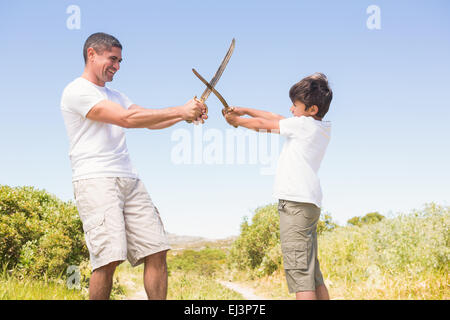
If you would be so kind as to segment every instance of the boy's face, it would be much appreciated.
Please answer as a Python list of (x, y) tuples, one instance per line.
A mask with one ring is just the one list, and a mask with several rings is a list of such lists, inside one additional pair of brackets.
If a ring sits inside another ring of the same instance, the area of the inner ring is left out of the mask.
[(306, 109), (306, 105), (298, 100), (294, 102), (295, 103), (291, 106), (290, 110), (293, 115), (294, 116), (298, 117), (303, 116), (311, 116), (315, 118), (318, 111), (317, 105), (316, 107), (315, 105), (311, 106), (308, 110), (304, 110)]

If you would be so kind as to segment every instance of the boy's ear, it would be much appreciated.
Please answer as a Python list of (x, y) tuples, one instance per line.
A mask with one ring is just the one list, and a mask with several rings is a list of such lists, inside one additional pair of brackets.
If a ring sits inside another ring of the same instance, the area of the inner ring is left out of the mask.
[(315, 116), (318, 112), (319, 111), (317, 105), (312, 105), (309, 109), (310, 115), (311, 115)]

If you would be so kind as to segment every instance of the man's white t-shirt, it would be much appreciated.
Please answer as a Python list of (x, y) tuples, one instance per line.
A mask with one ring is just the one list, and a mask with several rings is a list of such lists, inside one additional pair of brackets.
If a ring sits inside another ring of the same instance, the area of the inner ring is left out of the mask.
[(123, 94), (118, 91), (105, 87), (98, 86), (86, 79), (79, 77), (67, 85), (63, 92), (61, 100), (61, 110), (70, 143), (69, 157), (71, 161), (73, 181), (83, 179), (103, 177), (125, 177), (138, 178), (137, 173), (131, 163), (127, 147), (123, 128), (112, 124), (90, 120), (86, 116), (90, 109), (103, 100), (110, 100), (119, 104), (128, 109), (133, 103)]
[(312, 117), (301, 116), (283, 119), (279, 121), (280, 135), (286, 137), (286, 141), (284, 145), (278, 161), (274, 187), (274, 197), (280, 199), (298, 202), (312, 203), (321, 208), (322, 192), (319, 179), (317, 174), (330, 139), (331, 127), (331, 123), (327, 121), (320, 121), (316, 120)]

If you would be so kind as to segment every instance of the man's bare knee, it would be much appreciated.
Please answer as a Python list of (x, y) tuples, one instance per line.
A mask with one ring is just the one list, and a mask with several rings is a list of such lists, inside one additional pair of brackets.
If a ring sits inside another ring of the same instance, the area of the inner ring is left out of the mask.
[(111, 276), (113, 275), (117, 266), (120, 265), (121, 261), (114, 261), (104, 266), (98, 268), (93, 271), (93, 273), (101, 273), (106, 275)]
[(164, 250), (166, 251), (161, 251), (150, 255), (146, 257), (146, 261), (147, 260), (165, 261), (167, 253), (168, 250)]
[(166, 257), (168, 249), (164, 251), (158, 252), (154, 254), (150, 255), (145, 258), (145, 264), (151, 265), (153, 267), (162, 267), (166, 266)]

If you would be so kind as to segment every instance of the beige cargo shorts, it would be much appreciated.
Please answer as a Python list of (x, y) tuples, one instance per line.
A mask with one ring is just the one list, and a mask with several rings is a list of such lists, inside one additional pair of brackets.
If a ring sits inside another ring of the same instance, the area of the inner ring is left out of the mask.
[(110, 178), (97, 178), (78, 180), (73, 182), (75, 200), (83, 227), (86, 242), (90, 255), (92, 271), (115, 261), (123, 261), (127, 259), (133, 267), (142, 263), (146, 257), (152, 254), (171, 249), (158, 210), (154, 205), (144, 185), (139, 179), (112, 177)]
[(280, 217), (280, 234), (284, 269), (289, 291), (291, 293), (306, 291), (315, 291), (316, 287), (324, 284), (323, 278), (317, 256), (318, 247), (317, 242), (317, 225), (320, 215), (320, 208), (310, 203), (304, 203), (285, 200), (279, 200), (278, 209)]

